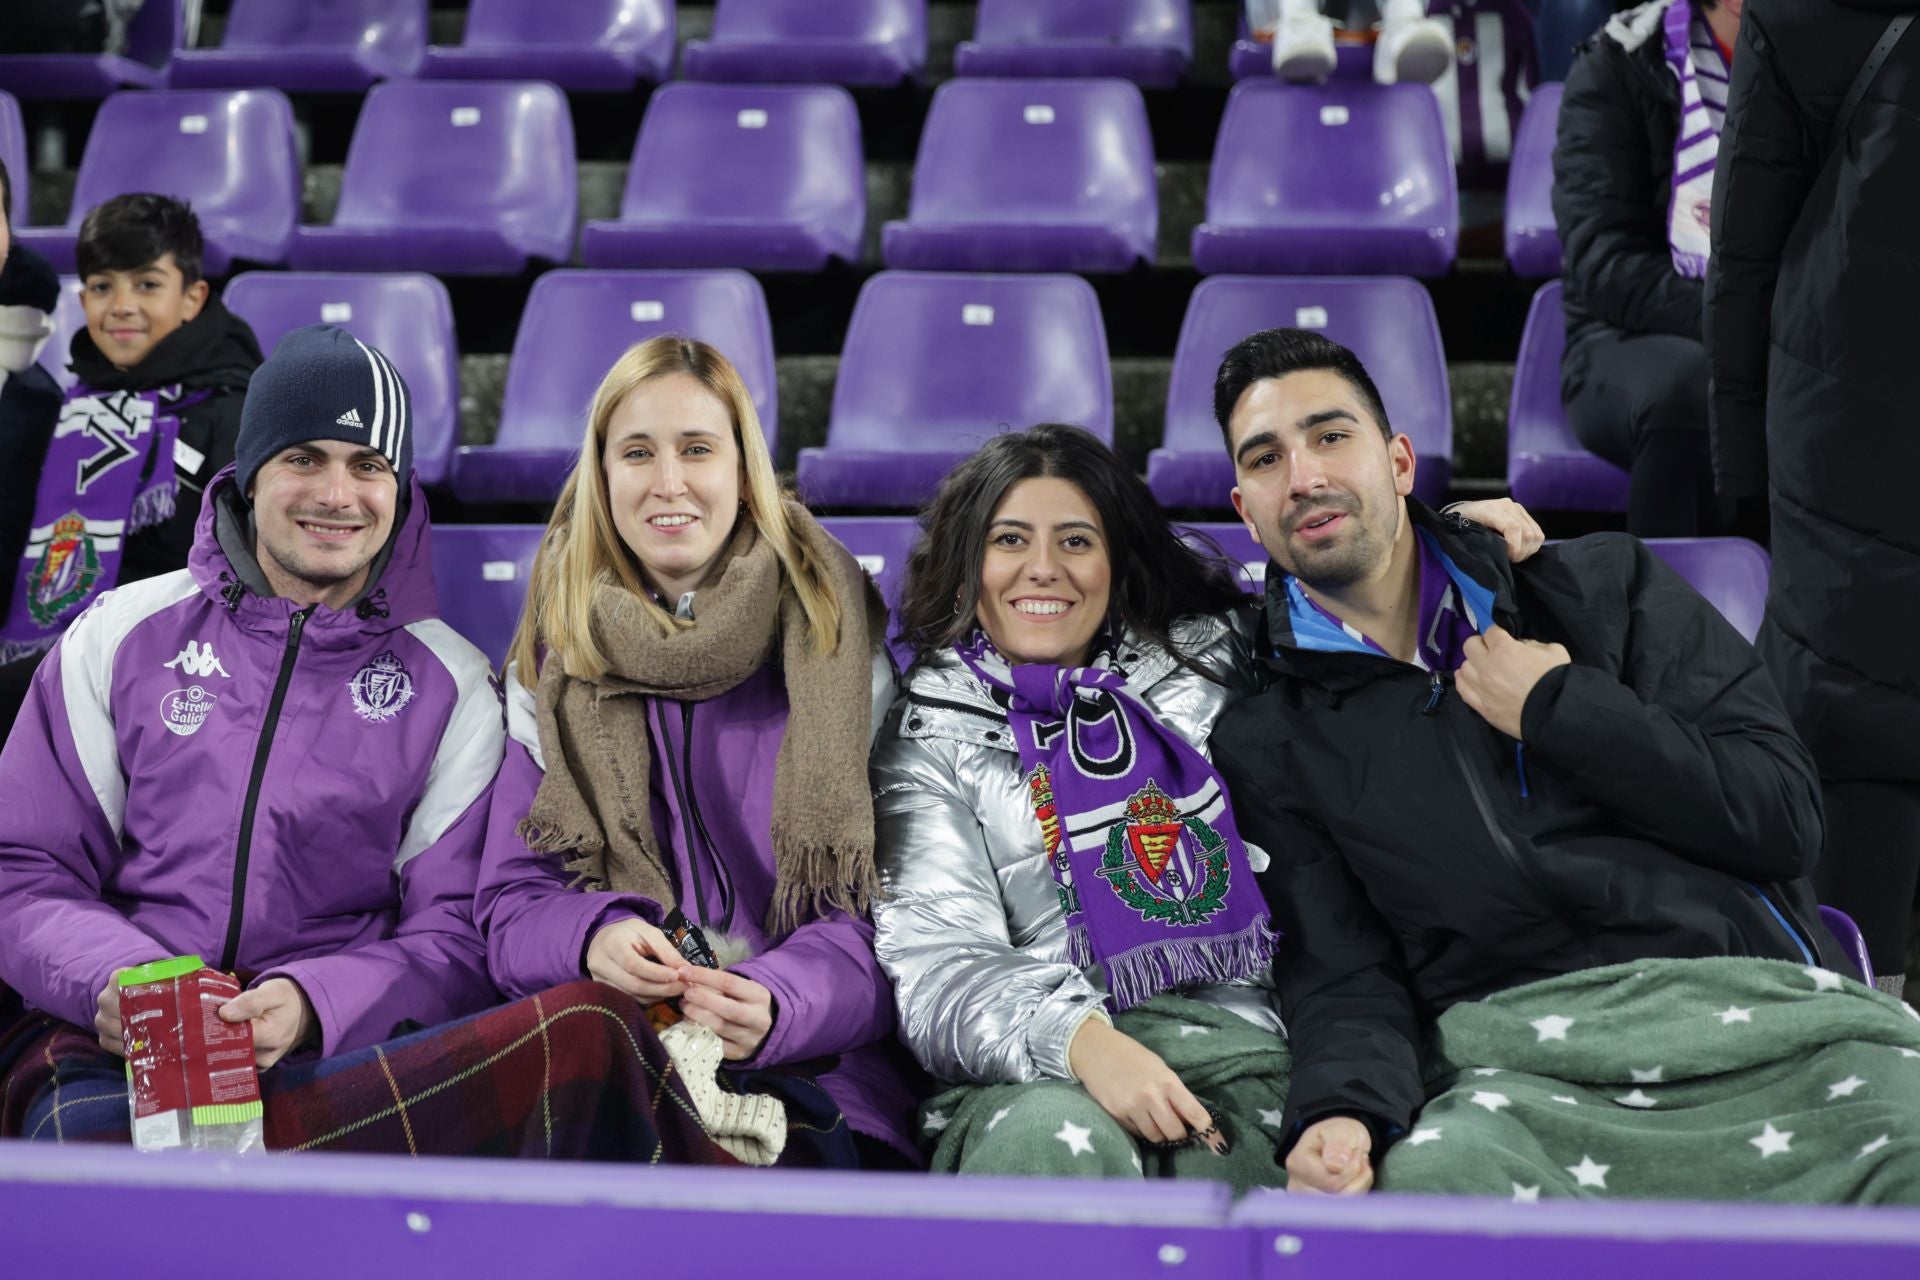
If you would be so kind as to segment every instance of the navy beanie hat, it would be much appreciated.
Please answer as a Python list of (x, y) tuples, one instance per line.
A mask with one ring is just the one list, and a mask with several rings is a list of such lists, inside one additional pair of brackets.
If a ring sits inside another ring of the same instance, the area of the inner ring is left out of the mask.
[(252, 375), (244, 401), (236, 447), (237, 483), (245, 495), (260, 467), (287, 448), (313, 440), (336, 440), (372, 448), (384, 456), (393, 468), (402, 494), (409, 490), (413, 450), (409, 393), (405, 382), (385, 356), (336, 325), (319, 324), (290, 331)]

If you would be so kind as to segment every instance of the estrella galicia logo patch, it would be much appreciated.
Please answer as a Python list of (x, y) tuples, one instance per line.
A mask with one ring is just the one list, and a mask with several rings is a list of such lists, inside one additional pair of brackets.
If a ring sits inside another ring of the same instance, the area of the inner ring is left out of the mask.
[(216, 696), (204, 687), (196, 684), (187, 688), (174, 690), (163, 696), (161, 707), (162, 721), (171, 733), (181, 736), (191, 736), (199, 731), (217, 702)]
[(413, 699), (415, 692), (411, 677), (398, 657), (391, 651), (385, 651), (362, 668), (347, 684), (356, 712), (369, 722), (382, 723), (393, 719)]

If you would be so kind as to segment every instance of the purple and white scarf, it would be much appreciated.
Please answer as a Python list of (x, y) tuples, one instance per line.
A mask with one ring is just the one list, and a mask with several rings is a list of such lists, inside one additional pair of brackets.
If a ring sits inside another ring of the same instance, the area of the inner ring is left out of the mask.
[(1004, 695), (1032, 805), (1066, 919), (1071, 960), (1078, 965), (1101, 964), (1117, 1010), (1125, 1010), (1171, 988), (1257, 977), (1271, 964), (1276, 938), (1219, 778), (1205, 756), (1167, 727), (1131, 692), (1107, 649), (1099, 650), (1090, 666), (1009, 665), (980, 631), (955, 651), (980, 682)]
[(207, 391), (184, 392), (178, 385), (154, 390), (97, 392), (78, 386), (66, 398), (40, 474), (28, 542), (21, 562), (10, 569), (15, 579), (9, 611), (0, 626), (0, 663), (12, 662), (47, 650), (94, 597), (117, 584), (125, 537), (173, 517), (177, 485), (175, 459), (181, 412), (209, 396)]
[(1669, 242), (1675, 270), (1684, 277), (1697, 279), (1705, 277), (1709, 256), (1712, 183), (1728, 95), (1729, 67), (1705, 21), (1694, 14), (1690, 0), (1671, 0), (1663, 19), (1666, 58), (1679, 83), (1682, 115), (1675, 139), (1671, 195), (1668, 217)]

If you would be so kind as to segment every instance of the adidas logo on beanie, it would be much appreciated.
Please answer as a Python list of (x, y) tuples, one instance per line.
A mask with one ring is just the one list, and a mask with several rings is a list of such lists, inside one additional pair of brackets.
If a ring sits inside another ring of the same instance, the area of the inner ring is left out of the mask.
[(389, 460), (403, 493), (410, 484), (412, 461), (410, 395), (402, 377), (384, 355), (337, 326), (319, 324), (288, 332), (253, 375), (245, 398), (236, 449), (237, 483), (245, 494), (261, 466), (287, 448), (314, 440), (337, 440), (374, 449)]

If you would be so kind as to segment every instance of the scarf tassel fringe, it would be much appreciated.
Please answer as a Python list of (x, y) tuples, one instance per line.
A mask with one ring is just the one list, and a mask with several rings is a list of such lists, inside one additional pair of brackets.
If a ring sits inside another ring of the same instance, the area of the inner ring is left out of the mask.
[[(1103, 960), (1116, 1010), (1122, 1011), (1142, 1003), (1163, 992), (1195, 985), (1225, 983), (1256, 977), (1270, 968), (1279, 938), (1264, 915), (1235, 934), (1205, 938), (1170, 939), (1148, 943)], [(1082, 967), (1091, 961), (1091, 947), (1083, 924), (1076, 924), (1069, 929), (1069, 955)]]

